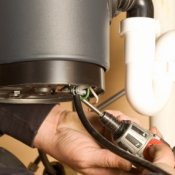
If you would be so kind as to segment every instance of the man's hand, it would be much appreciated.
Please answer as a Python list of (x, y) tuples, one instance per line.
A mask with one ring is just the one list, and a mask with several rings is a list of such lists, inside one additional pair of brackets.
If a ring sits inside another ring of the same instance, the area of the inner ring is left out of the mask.
[[(34, 146), (44, 151), (55, 158), (59, 161), (68, 165), (75, 170), (83, 174), (88, 175), (116, 175), (120, 173), (121, 175), (125, 175), (125, 171), (129, 171), (131, 168), (131, 163), (118, 156), (106, 149), (101, 148), (91, 136), (87, 132), (82, 125), (79, 120), (77, 113), (68, 111), (61, 109), (61, 107), (57, 105), (52, 110), (47, 117), (41, 126), (35, 138), (34, 142)], [(95, 121), (99, 117), (94, 117), (94, 113), (87, 112), (88, 118), (96, 127), (102, 133), (104, 128)]]
[[(73, 112), (67, 111), (63, 109), (57, 104), (50, 112), (40, 127), (37, 134), (34, 140), (34, 146), (39, 149), (50, 155), (62, 163), (65, 163), (76, 171), (81, 173), (85, 175), (141, 175), (141, 172), (135, 172), (131, 171), (132, 164), (126, 160), (120, 157), (106, 149), (100, 147), (96, 142), (87, 132), (82, 125), (78, 118), (77, 113)], [(174, 164), (175, 164), (173, 152), (171, 150), (168, 146), (162, 143), (161, 145), (157, 145), (150, 147), (149, 153), (152, 158), (154, 164), (166, 170), (171, 173), (169, 174), (174, 174)], [(86, 114), (93, 125), (97, 128), (99, 132), (104, 133), (104, 128), (97, 121), (98, 117), (93, 114), (95, 113), (87, 112)], [(116, 116), (120, 116), (120, 120), (134, 120), (118, 111), (107, 111)], [(147, 171), (143, 171), (143, 175), (150, 173)], [(156, 134), (160, 134), (154, 129), (153, 132)]]

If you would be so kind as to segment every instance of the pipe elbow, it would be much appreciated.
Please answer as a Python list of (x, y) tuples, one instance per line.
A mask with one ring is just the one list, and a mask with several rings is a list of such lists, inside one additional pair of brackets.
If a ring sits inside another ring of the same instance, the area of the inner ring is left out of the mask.
[(152, 0), (136, 0), (133, 2), (134, 4), (130, 10), (128, 10), (127, 15), (127, 17), (148, 17), (153, 18), (154, 16), (154, 8)]
[(153, 116), (159, 112), (164, 108), (167, 103), (169, 99), (171, 94), (172, 84), (171, 78), (162, 73), (157, 77), (153, 77), (152, 73), (153, 71), (154, 66), (152, 61), (152, 63), (148, 63), (147, 65), (141, 63), (129, 64), (127, 66), (127, 71), (126, 88), (126, 92), (127, 98), (132, 107), (138, 112), (145, 115), (152, 116)]
[(157, 40), (156, 51), (156, 59), (163, 60), (167, 62), (170, 62), (175, 60), (175, 54), (174, 47), (171, 47), (175, 45), (175, 30), (171, 30), (173, 31), (169, 31), (160, 36)]
[(157, 21), (151, 18), (147, 18), (141, 17), (143, 18), (129, 18), (125, 19), (122, 23), (121, 29), (121, 33), (125, 35), (125, 61), (127, 66), (126, 69), (126, 92), (128, 100), (135, 110), (140, 113), (145, 115), (152, 116), (160, 111), (166, 105), (171, 94), (172, 84), (172, 80), (170, 75), (166, 68), (167, 63), (163, 61), (164, 59), (159, 58), (158, 53), (163, 52), (162, 49), (164, 47), (164, 43), (165, 39), (160, 39), (157, 45), (156, 39), (158, 32), (158, 25)]
[(154, 16), (154, 8), (152, 0), (112, 0), (112, 6), (113, 12), (113, 16), (115, 16), (121, 12), (127, 12), (127, 17), (146, 17), (153, 18)]

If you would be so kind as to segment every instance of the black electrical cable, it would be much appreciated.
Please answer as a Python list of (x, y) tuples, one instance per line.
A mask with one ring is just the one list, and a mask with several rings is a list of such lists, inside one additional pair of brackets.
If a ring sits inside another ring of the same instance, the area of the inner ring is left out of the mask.
[(28, 166), (28, 170), (33, 171), (31, 172), (36, 172), (38, 168), (38, 164), (39, 164), (41, 160), (39, 154), (36, 159), (35, 158), (34, 162), (30, 162)]
[(37, 164), (38, 165), (41, 160), (39, 156), (34, 160), (34, 164)]
[(135, 156), (127, 152), (119, 147), (115, 145), (111, 142), (108, 140), (95, 129), (88, 120), (85, 115), (83, 110), (81, 102), (80, 97), (79, 95), (75, 95), (73, 96), (74, 102), (74, 104), (79, 117), (82, 123), (86, 129), (94, 138), (99, 144), (105, 148), (109, 149), (109, 150), (118, 155), (128, 160), (134, 164), (135, 165), (140, 167), (140, 166), (152, 172), (157, 174), (158, 175), (171, 175), (162, 169), (154, 165), (150, 162), (148, 161)]
[(57, 172), (56, 171), (50, 163), (45, 153), (40, 150), (38, 150), (39, 156), (46, 170), (49, 175), (57, 175)]

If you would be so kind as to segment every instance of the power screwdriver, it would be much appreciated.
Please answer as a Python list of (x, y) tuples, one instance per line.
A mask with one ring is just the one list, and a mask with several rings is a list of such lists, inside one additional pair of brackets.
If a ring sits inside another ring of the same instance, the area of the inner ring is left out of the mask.
[(155, 144), (159, 144), (162, 143), (161, 138), (156, 135), (151, 132), (151, 131), (144, 129), (137, 124), (129, 120), (125, 120), (119, 121), (116, 117), (111, 114), (107, 112), (102, 112), (100, 111), (94, 106), (85, 99), (81, 99), (85, 104), (100, 116), (100, 120), (104, 127), (111, 131), (112, 137), (112, 139), (113, 143), (117, 145), (127, 151), (135, 155), (145, 159), (150, 160), (151, 159), (148, 153), (148, 149), (151, 145)]

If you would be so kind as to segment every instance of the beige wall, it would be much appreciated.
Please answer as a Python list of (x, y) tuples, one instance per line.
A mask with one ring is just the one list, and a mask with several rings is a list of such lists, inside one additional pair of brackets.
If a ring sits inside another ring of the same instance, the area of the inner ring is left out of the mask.
[[(100, 96), (100, 100), (101, 102), (105, 100), (113, 95), (125, 87), (125, 67), (124, 63), (123, 46), (123, 40), (120, 36), (118, 32), (119, 30), (119, 21), (125, 17), (125, 14), (120, 14), (117, 18), (113, 19), (111, 26), (111, 35), (110, 56), (110, 65), (111, 63), (110, 69), (106, 74), (106, 93)], [(34, 149), (32, 149), (25, 145), (7, 136), (3, 136), (0, 140), (0, 146), (6, 147), (9, 151), (13, 152), (25, 165), (27, 165), (36, 158), (38, 152)], [(137, 118), (142, 121), (143, 121), (145, 127), (148, 127), (148, 118), (144, 116), (142, 116), (135, 112), (128, 103), (126, 97), (124, 96), (109, 106), (108, 109), (112, 109), (119, 110), (127, 114)], [(66, 169), (69, 171), (68, 175), (73, 175), (74, 173), (73, 171), (68, 168)], [(42, 167), (40, 163), (41, 168), (40, 169), (37, 173), (37, 175), (41, 175), (41, 173)]]

